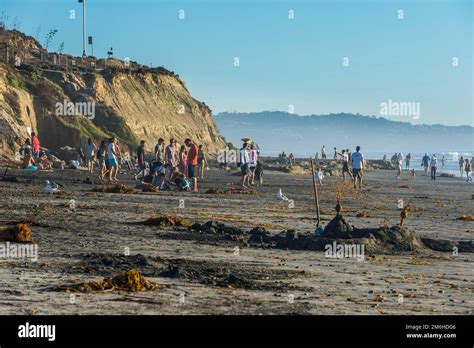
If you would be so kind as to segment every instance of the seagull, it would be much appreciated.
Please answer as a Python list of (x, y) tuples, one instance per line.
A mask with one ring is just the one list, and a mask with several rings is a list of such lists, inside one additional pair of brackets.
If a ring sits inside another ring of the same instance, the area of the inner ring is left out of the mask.
[(285, 201), (286, 201), (290, 200), (284, 195), (283, 195), (281, 187), (280, 189), (279, 187), (277, 195), (277, 199)]
[(60, 185), (48, 180), (45, 181), (46, 185), (46, 188), (45, 188), (47, 192), (51, 194), (51, 193), (55, 193), (59, 192), (59, 187)]

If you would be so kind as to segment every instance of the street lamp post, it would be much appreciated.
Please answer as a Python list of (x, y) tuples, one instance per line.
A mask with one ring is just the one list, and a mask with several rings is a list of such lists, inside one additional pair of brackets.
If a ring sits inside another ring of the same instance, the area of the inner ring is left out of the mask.
[(86, 9), (85, 4), (86, 6), (86, 0), (78, 0), (79, 3), (82, 3), (83, 11), (83, 57), (85, 57), (87, 56), (86, 51)]

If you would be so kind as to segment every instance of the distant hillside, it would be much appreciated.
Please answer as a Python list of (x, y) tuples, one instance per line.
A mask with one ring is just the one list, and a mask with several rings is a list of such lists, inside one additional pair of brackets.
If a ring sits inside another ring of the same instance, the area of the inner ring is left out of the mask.
[(314, 154), (324, 144), (330, 153), (333, 147), (354, 149), (356, 145), (361, 145), (366, 152), (384, 152), (391, 153), (396, 151), (411, 152), (470, 151), (474, 149), (474, 128), (470, 126), (412, 125), (406, 122), (397, 122), (382, 118), (348, 114), (339, 114), (300, 116), (283, 112), (261, 112), (257, 113), (221, 113), (214, 116), (219, 132), (235, 145), (240, 145), (242, 136), (255, 138), (266, 153), (274, 153), (284, 151), (289, 152)]

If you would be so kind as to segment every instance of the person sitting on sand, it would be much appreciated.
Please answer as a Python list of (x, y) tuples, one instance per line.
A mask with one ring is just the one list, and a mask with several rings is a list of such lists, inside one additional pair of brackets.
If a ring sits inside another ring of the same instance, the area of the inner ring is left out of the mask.
[(183, 173), (179, 173), (175, 179), (174, 178), (174, 183), (175, 183), (179, 191), (191, 191), (191, 186), (189, 181)]
[(472, 164), (467, 157), (465, 160), (464, 172), (465, 170), (466, 176), (466, 180), (467, 182), (472, 181), (471, 171), (472, 169)]
[(48, 159), (46, 154), (44, 151), (40, 151), (37, 163), (38, 168), (42, 170), (52, 170), (53, 168), (53, 162)]
[(353, 153), (351, 157), (352, 161), (352, 168), (353, 178), (354, 188), (356, 188), (358, 183), (359, 189), (363, 188), (362, 187), (362, 172), (364, 168), (364, 156), (360, 151), (361, 147), (357, 145), (356, 150), (357, 151)]
[(182, 174), (177, 166), (176, 166), (171, 174), (170, 178), (168, 179), (169, 183), (173, 183), (177, 186), (179, 186), (180, 178), (180, 174)]
[(36, 163), (32, 154), (32, 149), (30, 148), (25, 148), (24, 153), (23, 164), (23, 168), (25, 168), (35, 166)]
[(161, 190), (169, 190), (170, 188), (166, 179), (166, 177), (165, 173), (159, 173), (154, 179), (152, 183), (153, 185), (157, 187)]
[(316, 171), (315, 176), (317, 181), (320, 185), (321, 187), (322, 185), (322, 180), (323, 182), (324, 175), (320, 168), (318, 167)]

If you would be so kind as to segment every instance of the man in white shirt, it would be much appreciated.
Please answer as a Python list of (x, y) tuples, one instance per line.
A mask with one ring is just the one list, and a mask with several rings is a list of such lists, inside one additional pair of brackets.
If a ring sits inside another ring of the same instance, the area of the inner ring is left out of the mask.
[(359, 187), (361, 190), (362, 186), (362, 172), (364, 168), (364, 162), (365, 164), (364, 156), (360, 151), (360, 146), (356, 146), (356, 152), (352, 153), (351, 159), (352, 163), (352, 171), (354, 184), (354, 188), (357, 188), (357, 184), (359, 181)]

